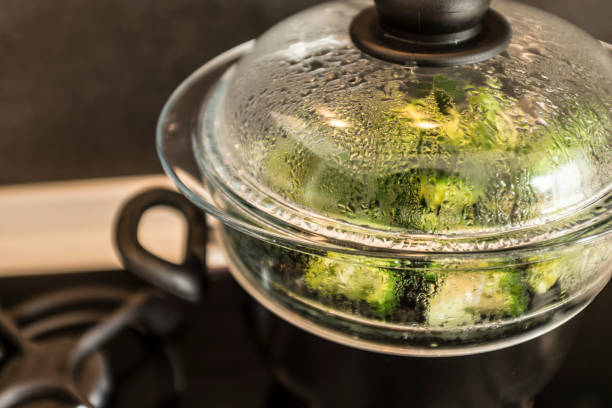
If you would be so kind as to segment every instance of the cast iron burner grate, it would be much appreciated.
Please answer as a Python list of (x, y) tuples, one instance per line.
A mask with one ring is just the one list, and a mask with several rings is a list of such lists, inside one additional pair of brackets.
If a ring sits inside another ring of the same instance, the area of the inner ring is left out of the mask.
[[(126, 248), (133, 251), (144, 250), (138, 241), (138, 222), (146, 210), (155, 205), (175, 204), (189, 220), (196, 220), (199, 228), (191, 228), (187, 240), (184, 262), (180, 267), (158, 258), (155, 265), (131, 265), (123, 259), (126, 266), (154, 286), (134, 291), (102, 285), (64, 289), (38, 296), (6, 310), (0, 310), (0, 339), (2, 343), (2, 358), (0, 369), (0, 408), (25, 407), (82, 407), (95, 408), (108, 405), (111, 393), (112, 381), (121, 381), (113, 374), (104, 349), (118, 337), (124, 337), (127, 332), (138, 335), (148, 346), (157, 343), (168, 363), (172, 394), (177, 394), (181, 387), (181, 375), (173, 353), (163, 339), (175, 331), (183, 315), (184, 300), (195, 302), (201, 299), (202, 276), (206, 263), (204, 250), (207, 240), (207, 226), (203, 215), (178, 194), (165, 190), (152, 190), (134, 197), (121, 209), (116, 232), (116, 242), (121, 256)], [(120, 356), (119, 362), (128, 359), (134, 355), (122, 338), (120, 350), (112, 354)], [(161, 202), (150, 204), (150, 194), (163, 197)], [(159, 387), (159, 381), (155, 381), (155, 388)]]
[[(162, 340), (175, 330), (183, 314), (177, 301), (166, 296), (156, 289), (144, 289), (132, 292), (121, 288), (101, 286), (85, 287), (75, 287), (38, 296), (6, 310), (0, 311), (0, 331), (3, 342), (2, 365), (0, 371), (0, 407), (102, 407), (108, 402), (113, 380), (118, 381), (108, 363), (104, 348), (119, 336), (125, 344), (126, 337), (140, 337), (143, 344), (150, 346), (155, 343), (167, 360), (169, 381), (173, 392), (179, 392), (181, 385), (180, 371), (171, 349)], [(128, 346), (124, 353), (120, 352), (121, 358), (129, 359), (135, 356)]]

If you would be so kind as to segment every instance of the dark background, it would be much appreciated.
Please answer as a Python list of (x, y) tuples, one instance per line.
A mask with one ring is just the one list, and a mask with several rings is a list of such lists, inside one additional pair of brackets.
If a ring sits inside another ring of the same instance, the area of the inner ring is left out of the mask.
[[(49, 180), (151, 173), (161, 171), (154, 149), (154, 129), (158, 115), (165, 100), (182, 79), (209, 59), (232, 46), (259, 35), (268, 27), (296, 11), (322, 1), (319, 0), (0, 0), (0, 184), (7, 184)], [(612, 0), (524, 0), (572, 21), (600, 39), (612, 42)]]

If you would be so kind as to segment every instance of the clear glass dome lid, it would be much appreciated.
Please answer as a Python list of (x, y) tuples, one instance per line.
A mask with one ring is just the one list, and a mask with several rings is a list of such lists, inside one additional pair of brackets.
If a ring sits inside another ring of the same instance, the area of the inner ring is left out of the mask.
[(230, 200), (263, 223), (278, 229), (307, 232), (319, 240), (349, 241), (371, 247), (433, 251), (503, 249), (559, 238), (610, 215), (612, 178), (612, 58), (600, 43), (575, 27), (547, 13), (518, 3), (494, 1), (491, 7), (505, 17), (513, 30), (507, 48), (497, 55), (475, 63), (442, 67), (387, 62), (362, 51), (351, 38), (349, 28), (355, 17), (370, 1), (324, 3), (281, 22), (258, 39), (252, 52), (226, 72), (204, 107), (195, 143), (201, 155), (199, 163), (207, 182), (214, 188), (216, 200)]

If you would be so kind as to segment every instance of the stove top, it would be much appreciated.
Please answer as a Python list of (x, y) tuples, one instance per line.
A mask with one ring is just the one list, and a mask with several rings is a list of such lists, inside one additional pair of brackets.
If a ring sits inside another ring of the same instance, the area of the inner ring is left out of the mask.
[[(306, 407), (275, 382), (257, 353), (243, 324), (239, 289), (227, 272), (211, 274), (204, 299), (195, 305), (181, 303), (154, 290), (127, 271), (118, 271), (4, 278), (0, 284), (0, 297), (3, 301), (2, 327), (4, 339), (0, 371), (0, 407), (13, 407), (28, 394), (39, 397), (27, 407), (56, 407), (87, 406), (86, 397), (94, 404), (104, 403), (109, 407), (190, 407), (201, 406), (224, 407)], [(612, 378), (609, 365), (612, 360), (612, 330), (606, 319), (612, 309), (612, 287), (608, 286), (580, 317), (581, 329), (565, 362), (550, 384), (536, 398), (535, 407), (612, 407)], [(407, 381), (415, 373), (407, 373)]]

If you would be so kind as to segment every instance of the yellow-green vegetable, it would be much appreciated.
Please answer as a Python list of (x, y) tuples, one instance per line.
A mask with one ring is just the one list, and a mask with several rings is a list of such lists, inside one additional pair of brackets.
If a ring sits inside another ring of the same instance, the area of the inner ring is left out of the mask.
[(523, 313), (528, 305), (528, 293), (519, 271), (507, 270), (491, 271), (456, 271), (448, 273), (439, 284), (439, 288), (430, 300), (426, 315), (428, 324), (432, 326), (445, 327), (457, 327), (475, 323), (492, 318), (517, 316)]
[(375, 310), (383, 314), (389, 314), (398, 302), (398, 294), (395, 286), (398, 280), (393, 271), (388, 269), (360, 264), (349, 263), (322, 257), (313, 257), (304, 274), (304, 281), (309, 288), (318, 292), (320, 296), (333, 297), (342, 297), (352, 301), (365, 301)]

